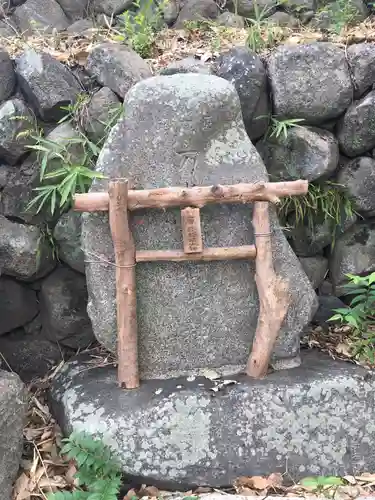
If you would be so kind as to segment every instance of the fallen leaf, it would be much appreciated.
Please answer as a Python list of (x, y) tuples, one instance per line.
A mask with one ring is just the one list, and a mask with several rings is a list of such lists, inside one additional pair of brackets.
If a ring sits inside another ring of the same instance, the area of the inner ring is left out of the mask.
[(13, 493), (13, 499), (16, 500), (28, 500), (30, 497), (31, 492), (32, 492), (30, 488), (30, 481), (28, 476), (24, 473), (22, 473), (18, 478), (15, 483)]
[(221, 378), (220, 374), (213, 370), (209, 369), (205, 369), (202, 374), (204, 377), (212, 381), (212, 380), (216, 380)]
[(253, 476), (251, 479), (252, 484), (253, 488), (257, 489), (258, 490), (262, 490), (266, 489), (270, 486), (268, 478), (267, 478), (260, 476)]
[(283, 485), (283, 477), (281, 473), (273, 473), (269, 475), (267, 479), (270, 487), (277, 488), (281, 488)]
[(343, 479), (347, 481), (348, 483), (352, 485), (356, 485), (357, 483), (356, 478), (354, 476), (346, 475), (348, 476), (343, 476)]
[(136, 491), (134, 489), (130, 489), (127, 493), (123, 498), (123, 500), (131, 500), (135, 497), (136, 498), (138, 498)]

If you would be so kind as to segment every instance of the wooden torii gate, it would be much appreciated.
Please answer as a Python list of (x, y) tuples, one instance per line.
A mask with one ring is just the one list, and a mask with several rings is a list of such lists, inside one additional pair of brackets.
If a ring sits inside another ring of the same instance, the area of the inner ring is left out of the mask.
[[(118, 378), (120, 387), (131, 389), (139, 387), (135, 265), (139, 262), (172, 261), (174, 262), (255, 259), (256, 269), (256, 282), (260, 303), (260, 311), (252, 349), (248, 360), (246, 372), (251, 377), (259, 378), (266, 375), (273, 348), (290, 303), (289, 287), (287, 281), (276, 275), (272, 261), (271, 233), (268, 207), (269, 203), (278, 203), (281, 197), (307, 194), (308, 188), (307, 181), (244, 183), (232, 185), (199, 186), (190, 188), (172, 187), (144, 190), (131, 190), (127, 179), (116, 179), (109, 181), (109, 191), (75, 195), (74, 210), (84, 212), (109, 211), (109, 220), (115, 255), (118, 338)], [(252, 224), (254, 229), (255, 245), (231, 247), (205, 248), (202, 241), (200, 215), (200, 208), (208, 204), (228, 204), (230, 203), (254, 203)], [(181, 217), (183, 241), (183, 250), (148, 250), (136, 251), (132, 234), (130, 229), (128, 212), (140, 209), (164, 209), (173, 207), (187, 207), (181, 210)]]

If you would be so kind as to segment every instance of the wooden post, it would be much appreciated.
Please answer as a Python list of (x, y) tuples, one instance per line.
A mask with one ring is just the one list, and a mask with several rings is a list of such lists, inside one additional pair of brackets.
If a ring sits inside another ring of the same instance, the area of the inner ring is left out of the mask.
[(258, 321), (251, 353), (248, 360), (246, 374), (255, 378), (260, 378), (266, 375), (274, 346), (282, 323), (286, 315), (290, 300), (288, 289), (288, 282), (277, 276), (273, 266), (268, 202), (257, 202), (254, 204), (253, 219), (253, 224), (255, 236), (256, 250), (256, 282), (258, 291), (260, 306)]
[(181, 211), (181, 217), (183, 240), (183, 246), (185, 254), (191, 254), (202, 253), (203, 249), (202, 237), (201, 232), (200, 209), (196, 208), (187, 207)]
[(114, 180), (109, 183), (109, 219), (115, 254), (116, 272), (116, 292), (118, 336), (118, 378), (120, 387), (130, 389), (139, 388), (138, 359), (137, 320), (136, 304), (135, 255), (135, 246), (129, 225), (128, 210), (128, 180)]

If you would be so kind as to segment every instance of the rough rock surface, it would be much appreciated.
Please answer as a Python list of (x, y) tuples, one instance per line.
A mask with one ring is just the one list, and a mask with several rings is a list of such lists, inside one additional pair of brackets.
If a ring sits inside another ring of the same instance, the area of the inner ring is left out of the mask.
[(267, 22), (279, 26), (284, 27), (295, 28), (299, 26), (300, 22), (297, 18), (292, 15), (282, 11), (277, 11), (268, 18), (267, 17)]
[[(63, 356), (62, 351), (62, 347), (44, 337), (42, 331), (42, 327), (39, 316), (23, 328), (16, 329), (10, 333), (0, 337), (0, 350), (10, 368), (19, 375), (24, 382), (28, 382), (37, 377), (43, 377), (50, 371), (52, 367), (62, 361)], [(74, 353), (71, 353), (64, 349), (65, 353), (70, 354)]]
[(152, 76), (149, 66), (135, 51), (124, 45), (109, 43), (104, 43), (96, 46), (91, 52), (88, 58), (86, 68), (89, 74), (95, 77), (102, 86), (108, 87), (122, 98), (133, 85), (141, 80)]
[(365, 92), (371, 88), (375, 80), (375, 43), (362, 43), (358, 44), (352, 44), (347, 49), (347, 57), (354, 88), (354, 98), (357, 99), (361, 97)]
[(346, 307), (344, 303), (336, 296), (330, 296), (322, 295), (318, 297), (319, 301), (319, 305), (318, 309), (313, 318), (312, 323), (324, 327), (322, 328), (326, 328), (335, 323), (329, 321), (331, 317), (335, 314), (334, 309), (342, 308)]
[(26, 419), (27, 403), (27, 395), (25, 387), (17, 375), (0, 370), (0, 488), (2, 500), (11, 500), (12, 487), (18, 471), (22, 453), (23, 441), (23, 427)]
[(313, 181), (323, 177), (327, 178), (335, 171), (338, 165), (339, 157), (339, 150), (337, 141), (333, 134), (325, 130), (314, 128), (310, 128), (302, 127), (293, 127), (289, 129), (286, 138), (282, 135), (278, 137), (270, 137), (257, 143), (257, 149), (261, 156), (272, 180), (291, 180), (300, 178)]
[(41, 32), (50, 33), (54, 30), (61, 31), (66, 29), (69, 25), (69, 21), (59, 4), (54, 0), (28, 0), (25, 3), (17, 7), (11, 17), (11, 19), (17, 26), (20, 32), (27, 35), (30, 35), (34, 33), (40, 34)]
[(330, 275), (333, 286), (336, 290), (336, 294), (340, 295), (340, 290), (339, 286), (346, 282), (346, 274), (364, 275), (369, 273), (375, 271), (375, 222), (367, 222), (365, 223), (357, 223), (348, 231), (338, 239), (331, 254), (330, 263)]
[(107, 87), (103, 87), (92, 96), (89, 103), (82, 113), (82, 125), (90, 140), (97, 144), (101, 144), (101, 142), (109, 131), (111, 127), (115, 124), (114, 119), (118, 115), (120, 107), (120, 101), (114, 92)]
[(282, 4), (282, 7), (286, 10), (294, 13), (298, 15), (298, 16), (302, 16), (300, 15), (305, 12), (315, 11), (317, 7), (317, 1), (315, 0), (284, 0)]
[(171, 75), (179, 73), (191, 73), (212, 74), (212, 70), (211, 65), (205, 63), (199, 59), (192, 57), (188, 57), (177, 61), (173, 61), (160, 71), (160, 75)]
[(326, 42), (321, 42), (294, 46), (289, 45), (279, 46), (269, 57), (268, 67), (274, 104), (274, 112), (280, 119), (287, 118), (293, 119), (298, 118), (305, 119), (307, 124), (315, 124), (335, 118), (342, 114), (352, 101), (353, 90), (349, 71), (344, 50), (336, 45)]
[(297, 255), (301, 257), (312, 257), (321, 254), (324, 248), (330, 246), (334, 240), (353, 225), (356, 221), (356, 216), (345, 217), (340, 227), (332, 219), (327, 217), (322, 220), (321, 214), (317, 214), (312, 226), (299, 223), (297, 225), (293, 214), (288, 217), (288, 224), (292, 229), (287, 234), (293, 248)]
[(2, 236), (0, 240), (0, 267), (5, 275), (13, 276), (20, 280), (29, 281), (35, 280), (44, 276), (50, 272), (55, 265), (52, 255), (52, 251), (47, 240), (43, 236), (39, 228), (25, 225), (9, 221), (4, 217), (0, 215), (0, 233)]
[(316, 289), (320, 286), (327, 274), (328, 270), (328, 261), (325, 257), (319, 256), (313, 257), (301, 257), (299, 260), (314, 289)]
[(37, 52), (30, 48), (27, 50), (16, 59), (16, 71), (21, 89), (28, 101), (33, 107), (35, 111), (40, 117), (46, 121), (58, 121), (66, 112), (60, 108), (76, 101), (77, 96), (83, 91), (78, 81), (68, 68), (49, 54), (41, 52)]
[(36, 292), (24, 286), (9, 278), (2, 276), (0, 279), (0, 313), (1, 317), (0, 328), (0, 335), (4, 334), (29, 322), (38, 314), (38, 307)]
[(24, 103), (18, 99), (13, 99), (3, 103), (0, 107), (0, 158), (13, 166), (23, 155), (30, 151), (27, 146), (35, 141), (29, 136), (21, 134), (30, 128), (30, 121), (33, 117), (30, 111)]
[(375, 199), (374, 195), (375, 189), (375, 159), (368, 157), (359, 157), (349, 162), (342, 168), (341, 168), (337, 177), (337, 182), (343, 186), (354, 203), (355, 209), (365, 216), (371, 216), (375, 215)]
[(252, 380), (242, 375), (231, 377), (240, 382), (213, 395), (214, 382), (202, 377), (190, 382), (185, 378), (143, 382), (138, 390), (126, 391), (119, 389), (114, 368), (88, 369), (83, 360), (67, 365), (53, 381), (52, 394), (54, 412), (66, 432), (83, 430), (97, 435), (115, 449), (127, 475), (142, 477), (145, 483), (151, 484), (157, 479), (185, 485), (203, 484), (217, 487), (230, 484), (240, 476), (267, 475), (272, 471), (284, 473), (287, 462), (290, 475), (296, 480), (308, 476), (357, 474), (375, 467), (372, 443), (375, 438), (375, 406), (374, 375), (355, 365), (336, 361), (320, 353), (311, 352), (303, 355), (302, 367), (270, 374), (263, 380)]
[(220, 77), (228, 81), (234, 85), (240, 98), (241, 108), (244, 122), (247, 133), (252, 140), (257, 139), (263, 135), (266, 131), (268, 126), (268, 115), (270, 111), (270, 107), (267, 86), (267, 77), (265, 69), (261, 60), (258, 55), (246, 48), (236, 47), (222, 54), (215, 63), (215, 74)]
[(162, 9), (163, 18), (166, 24), (169, 26), (173, 25), (173, 24), (177, 19), (181, 6), (179, 1), (175, 0), (170, 0), (170, 1), (162, 3), (161, 7)]
[(128, 9), (133, 4), (133, 0), (94, 0), (92, 5), (97, 13), (101, 13), (111, 17), (113, 15), (117, 15)]
[(57, 2), (63, 10), (66, 15), (69, 19), (75, 21), (88, 16), (88, 8), (91, 0), (57, 0)]
[(187, 0), (183, 5), (181, 10), (174, 26), (175, 28), (180, 29), (184, 27), (184, 23), (188, 21), (206, 19), (216, 19), (220, 13), (218, 5), (216, 4), (214, 0)]
[(348, 109), (343, 117), (340, 121), (337, 128), (337, 135), (342, 152), (348, 157), (352, 157), (360, 155), (370, 150), (375, 147), (375, 91), (372, 91), (365, 97), (359, 101), (355, 101)]
[[(110, 178), (129, 177), (136, 188), (187, 185), (208, 185), (216, 183), (256, 182), (267, 178), (263, 163), (244, 130), (238, 97), (233, 86), (222, 78), (197, 74), (178, 74), (147, 79), (133, 87), (126, 96), (124, 116), (113, 129), (99, 157), (97, 168)], [(247, 358), (258, 315), (258, 305), (253, 262), (216, 262), (201, 264), (186, 263), (142, 264), (137, 265), (137, 285), (141, 373), (146, 377), (167, 376), (208, 366), (217, 367), (242, 365)], [(290, 278), (292, 302), (275, 351), (275, 357), (291, 359), (298, 354), (299, 333), (315, 311), (316, 298), (309, 282), (275, 221), (274, 254), (276, 268), (281, 275)], [(115, 268), (95, 262), (86, 265), (89, 296), (88, 310), (97, 339), (114, 352), (116, 343), (115, 285)], [(205, 244), (209, 246), (238, 245), (252, 243), (251, 208), (242, 206), (206, 207), (201, 211)], [(137, 248), (182, 248), (179, 210), (169, 210), (164, 213), (152, 210), (134, 213), (133, 220)], [(82, 243), (88, 261), (97, 255), (113, 263), (113, 246), (106, 214), (83, 214)], [(106, 180), (93, 184), (92, 191), (107, 189)]]
[(86, 348), (94, 339), (90, 322), (87, 313), (87, 293), (85, 277), (68, 268), (59, 267), (42, 282), (40, 295), (41, 309), (41, 313), (45, 337), (51, 340), (73, 349), (82, 348)]
[(12, 62), (7, 51), (3, 49), (0, 49), (0, 102), (8, 98), (12, 95), (15, 86), (16, 80)]
[(72, 210), (65, 214), (62, 215), (55, 227), (53, 235), (58, 247), (58, 253), (59, 259), (66, 263), (73, 269), (84, 274), (85, 270), (84, 258), (84, 254), (81, 248), (81, 214)]
[(274, 13), (278, 4), (277, 0), (257, 0), (256, 2), (253, 0), (229, 0), (226, 6), (230, 11), (237, 13), (237, 14), (246, 18), (253, 18), (255, 14), (255, 5), (259, 8), (259, 12), (265, 12), (265, 17), (269, 16)]
[(230, 12), (223, 12), (218, 16), (216, 21), (217, 23), (218, 24), (223, 26), (236, 28), (243, 29), (245, 26), (244, 18), (238, 15), (234, 14)]
[(88, 34), (95, 28), (94, 25), (93, 21), (90, 19), (79, 19), (73, 23), (68, 27), (67, 32), (68, 33), (72, 35), (82, 35), (87, 33)]

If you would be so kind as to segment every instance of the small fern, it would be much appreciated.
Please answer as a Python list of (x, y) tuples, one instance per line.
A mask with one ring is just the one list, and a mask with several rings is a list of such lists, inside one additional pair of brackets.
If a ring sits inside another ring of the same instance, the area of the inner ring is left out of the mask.
[(113, 456), (112, 450), (101, 441), (93, 438), (90, 434), (83, 432), (81, 433), (72, 433), (70, 437), (64, 440), (64, 445), (61, 451), (61, 455), (66, 455), (67, 459), (76, 461), (77, 469), (76, 478), (79, 484), (78, 489), (70, 492), (66, 491), (48, 494), (48, 500), (117, 500), (121, 484), (121, 469), (119, 463)]

